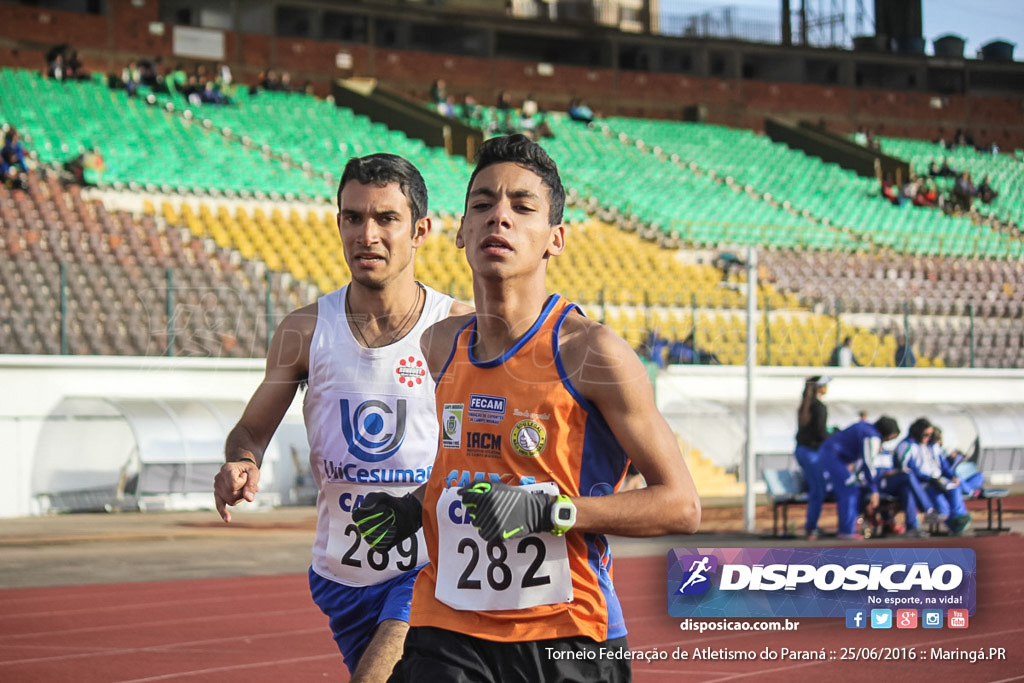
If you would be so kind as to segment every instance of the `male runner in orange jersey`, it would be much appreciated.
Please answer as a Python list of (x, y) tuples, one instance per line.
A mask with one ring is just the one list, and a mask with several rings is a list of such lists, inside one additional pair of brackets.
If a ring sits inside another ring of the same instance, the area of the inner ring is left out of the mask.
[[(527, 681), (572, 680), (629, 681), (625, 623), (611, 580), (611, 557), (605, 535), (644, 536), (696, 532), (700, 517), (700, 501), (671, 429), (657, 410), (647, 373), (629, 345), (608, 328), (585, 318), (574, 305), (545, 290), (546, 264), (565, 247), (564, 193), (556, 166), (540, 146), (521, 135), (491, 139), (483, 145), (468, 190), (465, 214), (457, 238), (473, 272), (476, 314), (452, 317), (435, 325), (423, 342), (424, 355), (435, 381), (440, 440), (437, 458), (423, 495), (422, 516), (415, 499), (373, 494), (354, 515), (366, 540), (386, 547), (416, 530), (421, 518), (430, 561), (417, 578), (404, 654), (391, 680)], [(631, 461), (646, 479), (645, 489), (618, 492)]]

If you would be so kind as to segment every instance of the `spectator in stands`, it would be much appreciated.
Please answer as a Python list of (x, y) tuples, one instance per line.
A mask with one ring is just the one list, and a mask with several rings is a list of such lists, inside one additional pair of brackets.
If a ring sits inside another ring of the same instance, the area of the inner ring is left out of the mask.
[(880, 143), (875, 137), (871, 131), (867, 129), (866, 134), (866, 147), (874, 151), (880, 151), (881, 148)]
[(454, 97), (447, 94), (446, 85), (444, 79), (436, 79), (432, 85), (431, 92), (431, 97), (435, 110), (440, 114), (447, 117), (453, 117), (456, 115)]
[(716, 256), (713, 262), (714, 267), (722, 271), (722, 281), (726, 282), (733, 271), (742, 272), (747, 264), (733, 252), (723, 251)]
[(479, 124), (482, 120), (483, 116), (483, 110), (482, 108), (471, 93), (466, 93), (463, 97), (463, 116), (468, 119), (471, 123)]
[(667, 364), (693, 364), (695, 358), (691, 334), (685, 341), (677, 339), (669, 346)]
[(824, 472), (820, 462), (819, 449), (829, 435), (827, 422), (828, 418), (828, 409), (821, 399), (826, 395), (830, 378), (826, 376), (814, 376), (806, 379), (800, 406), (798, 410), (798, 430), (796, 434), (795, 457), (803, 472), (808, 494), (805, 527), (805, 535), (808, 540), (817, 540), (819, 536), (818, 522), (826, 492), (826, 484)]
[(77, 50), (70, 50), (66, 57), (66, 78), (77, 80), (88, 80), (89, 74), (84, 71), (83, 65), (78, 55)]
[(900, 201), (900, 189), (894, 182), (890, 174), (881, 179), (881, 189), (880, 189), (882, 197), (886, 199), (895, 205), (899, 205)]
[(931, 163), (929, 167), (929, 175), (939, 177), (955, 177), (958, 173), (949, 165), (948, 160), (949, 159), (943, 158), (941, 166), (938, 166), (934, 160)]
[(568, 111), (569, 115), (572, 120), (590, 124), (594, 118), (594, 114), (590, 107), (581, 98), (574, 98), (570, 103)]
[(553, 138), (555, 137), (554, 132), (546, 120), (542, 118), (538, 123), (534, 132), (534, 139)]
[(936, 183), (930, 178), (921, 180), (917, 193), (914, 198), (914, 204), (918, 206), (929, 207), (936, 207), (941, 208), (944, 202), (942, 196), (939, 192)]
[(973, 136), (963, 130), (958, 128), (954, 135), (952, 145), (953, 147), (962, 146), (974, 147), (974, 141)]
[(26, 153), (15, 127), (9, 127), (4, 134), (4, 142), (0, 152), (0, 182), (11, 189), (28, 190), (27, 177), (29, 170), (26, 159)]
[(930, 442), (934, 434), (934, 427), (927, 418), (921, 417), (910, 426), (908, 436), (897, 445), (894, 455), (894, 462), (922, 486), (929, 508), (925, 518), (926, 523), (944, 522), (953, 535), (962, 534), (970, 525), (971, 517), (967, 512), (955, 473), (949, 467), (948, 462), (933, 449)]
[(519, 126), (520, 132), (535, 140), (538, 138), (537, 129), (541, 121), (538, 105), (532, 94), (528, 94), (522, 105)]
[(130, 97), (135, 97), (142, 82), (142, 78), (141, 71), (136, 61), (132, 61), (122, 69), (121, 80), (126, 93)]
[(220, 105), (228, 103), (228, 98), (222, 94), (217, 85), (214, 81), (206, 81), (202, 91), (199, 95), (199, 101), (204, 104), (216, 104)]
[(71, 77), (68, 67), (69, 55), (69, 45), (65, 43), (53, 47), (46, 53), (46, 77), (56, 80), (61, 81)]
[(154, 60), (148, 59), (142, 59), (138, 60), (138, 67), (140, 75), (140, 84), (151, 89), (157, 89), (160, 84), (160, 68), (161, 60), (158, 58)]
[(456, 100), (454, 95), (449, 95), (441, 107), (440, 113), (446, 117), (453, 118), (457, 116), (456, 105)]
[(854, 354), (852, 348), (852, 337), (848, 336), (843, 339), (841, 344), (834, 349), (830, 358), (829, 365), (833, 367), (848, 367), (861, 366)]
[(649, 358), (658, 368), (662, 369), (666, 367), (666, 359), (667, 351), (669, 346), (667, 338), (661, 336), (655, 332), (649, 333), (649, 340), (646, 346), (649, 350)]
[(722, 363), (715, 354), (709, 351), (702, 349), (696, 347), (693, 332), (683, 340), (674, 342), (669, 348), (668, 351), (669, 364), (693, 364), (718, 365)]
[(952, 192), (952, 201), (955, 208), (963, 212), (969, 212), (973, 205), (974, 197), (978, 194), (977, 190), (972, 181), (970, 171), (962, 171), (956, 179)]
[(985, 175), (980, 183), (977, 187), (977, 198), (984, 203), (989, 204), (998, 196), (998, 192), (993, 189), (989, 181), (989, 176)]
[(919, 186), (919, 181), (911, 176), (900, 188), (898, 199), (896, 203), (899, 206), (906, 206), (912, 204), (918, 192)]
[(217, 64), (215, 81), (219, 84), (221, 92), (227, 91), (231, 86), (233, 82), (233, 75), (231, 69), (227, 64), (222, 62)]
[(508, 111), (512, 109), (511, 99), (507, 92), (503, 90), (499, 92), (496, 102), (496, 108), (500, 111)]
[(897, 342), (897, 347), (895, 353), (895, 367), (912, 367), (916, 366), (917, 360), (912, 345), (904, 335), (899, 335)]
[(430, 95), (431, 101), (438, 108), (448, 101), (448, 97), (445, 80), (440, 78), (432, 83)]
[(523, 116), (536, 117), (539, 113), (539, 107), (532, 93), (529, 93), (524, 100), (521, 109)]
[(513, 125), (513, 120), (514, 108), (511, 102), (511, 98), (506, 91), (500, 91), (497, 98), (496, 105), (496, 110), (497, 117), (492, 127), (492, 132), (499, 134), (512, 134), (516, 132)]
[(181, 63), (177, 63), (172, 71), (165, 77), (164, 82), (168, 89), (169, 93), (174, 94), (183, 94), (188, 84), (188, 75), (184, 67)]
[[(892, 417), (882, 416), (874, 423), (859, 421), (840, 431), (834, 432), (824, 441), (819, 452), (819, 460), (824, 470), (828, 472), (837, 501), (839, 524), (837, 538), (841, 540), (863, 540), (863, 535), (856, 532), (856, 528), (862, 485), (870, 487), (875, 480), (875, 461), (883, 444), (899, 435), (899, 425)], [(879, 498), (878, 491), (873, 491), (869, 496), (869, 503), (872, 508), (877, 507)]]
[(48, 77), (58, 81), (63, 81), (67, 76), (67, 71), (64, 64), (64, 58), (63, 54), (59, 54), (48, 64)]
[(259, 88), (269, 91), (281, 91), (281, 82), (276, 71), (272, 69), (265, 69), (260, 75), (258, 82)]
[(281, 73), (278, 91), (289, 93), (295, 92), (296, 88), (292, 82), (291, 72), (285, 71)]
[(105, 162), (98, 148), (90, 148), (77, 157), (65, 163), (63, 168), (70, 174), (76, 184), (83, 185), (98, 185), (106, 169)]

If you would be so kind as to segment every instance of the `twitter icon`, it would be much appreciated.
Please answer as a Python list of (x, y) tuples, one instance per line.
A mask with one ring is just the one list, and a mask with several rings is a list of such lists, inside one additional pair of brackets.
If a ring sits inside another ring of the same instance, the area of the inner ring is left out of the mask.
[(877, 629), (892, 629), (892, 611), (889, 609), (871, 609), (871, 627)]

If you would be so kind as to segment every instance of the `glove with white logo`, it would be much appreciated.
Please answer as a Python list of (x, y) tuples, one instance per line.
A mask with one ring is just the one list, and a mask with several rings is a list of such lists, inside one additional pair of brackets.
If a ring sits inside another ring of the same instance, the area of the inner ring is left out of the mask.
[(533, 493), (520, 488), (501, 483), (479, 482), (471, 486), (459, 488), (458, 492), (474, 526), (478, 529), (481, 537), (488, 542), (503, 541), (553, 529), (551, 518), (552, 497), (542, 492)]
[(387, 551), (405, 539), (414, 535), (422, 527), (422, 504), (411, 492), (399, 498), (382, 492), (374, 492), (365, 496), (361, 504), (352, 511), (352, 517), (361, 536), (372, 547), (379, 550)]

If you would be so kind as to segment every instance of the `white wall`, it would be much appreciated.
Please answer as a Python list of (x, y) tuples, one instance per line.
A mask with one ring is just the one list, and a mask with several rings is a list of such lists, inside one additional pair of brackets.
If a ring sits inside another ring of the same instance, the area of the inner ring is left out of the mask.
[[(81, 396), (247, 400), (263, 377), (263, 360), (100, 357), (0, 356), (0, 473), (0, 518), (39, 514), (31, 495), (33, 459), (43, 420), (66, 396)], [(759, 368), (753, 384), (759, 407), (754, 450), (780, 453), (792, 449), (796, 410), (806, 376), (825, 372), (834, 378), (827, 398), (833, 422), (842, 426), (856, 418), (857, 410), (866, 409), (873, 418), (884, 411), (895, 415), (904, 429), (919, 415), (932, 416), (947, 432), (947, 445), (963, 445), (974, 438), (973, 428), (989, 414), (1003, 444), (1024, 446), (1024, 371), (915, 369)], [(674, 366), (660, 375), (657, 388), (658, 406), (681, 436), (713, 461), (727, 467), (740, 463), (744, 449), (746, 376), (742, 366)], [(276, 464), (282, 500), (287, 501), (292, 471), (288, 449), (283, 447)], [(288, 443), (296, 442), (294, 423), (301, 423), (301, 399), (297, 398), (288, 414)]]
[[(44, 418), (67, 396), (149, 398), (200, 398), (246, 401), (260, 383), (263, 375), (263, 361), (244, 359), (198, 359), (56, 356), (5, 356), (0, 356), (0, 471), (5, 473), (0, 479), (0, 517), (15, 517), (39, 513), (31, 492), (33, 460)], [(297, 397), (289, 412), (288, 421), (301, 420), (301, 403)]]

